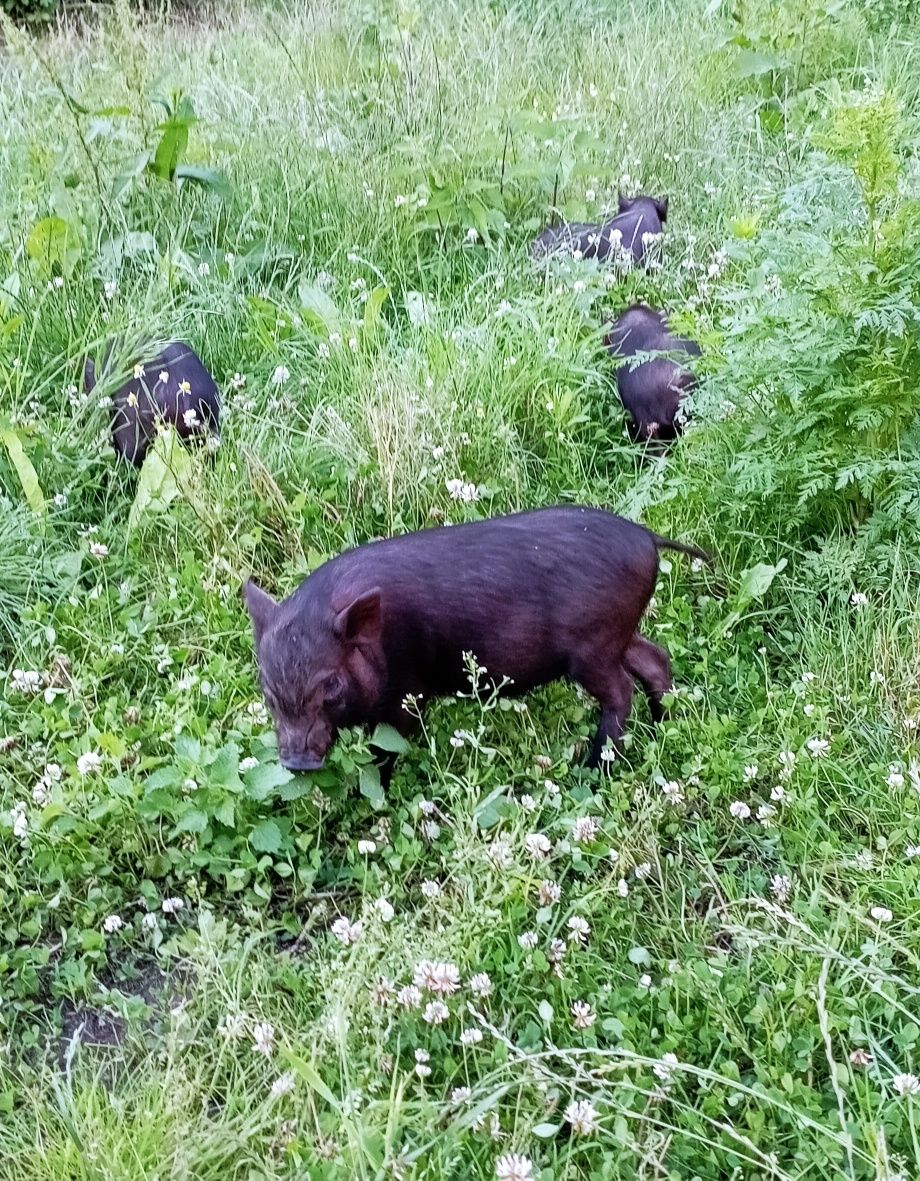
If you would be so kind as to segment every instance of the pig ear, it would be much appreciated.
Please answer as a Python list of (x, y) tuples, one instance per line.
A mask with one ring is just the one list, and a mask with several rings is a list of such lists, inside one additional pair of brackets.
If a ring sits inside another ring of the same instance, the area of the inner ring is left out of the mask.
[(273, 598), (248, 579), (244, 588), (245, 601), (252, 621), (256, 644), (260, 642), (262, 636), (269, 626), (277, 608), (277, 604)]
[(348, 643), (374, 640), (379, 636), (382, 620), (381, 592), (379, 588), (374, 588), (354, 600), (338, 613), (333, 624), (334, 634), (341, 640)]
[(618, 208), (620, 213), (624, 213), (630, 210), (634, 203), (634, 198), (627, 197), (620, 192), (618, 192)]
[(668, 211), (669, 199), (666, 195), (662, 197), (654, 200), (656, 210), (662, 223), (666, 221)]

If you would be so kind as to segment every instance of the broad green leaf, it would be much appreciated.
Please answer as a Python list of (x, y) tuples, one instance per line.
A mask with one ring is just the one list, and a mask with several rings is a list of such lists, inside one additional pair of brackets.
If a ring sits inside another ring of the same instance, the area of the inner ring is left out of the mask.
[(321, 1077), (314, 1065), (283, 1047), (281, 1053), (286, 1062), (305, 1083), (331, 1106), (335, 1111), (339, 1111), (339, 1101)]
[(307, 795), (312, 791), (312, 787), (310, 783), (306, 782), (301, 778), (292, 778), (291, 781), (282, 785), (278, 790), (277, 794), (280, 799), (286, 802), (293, 801), (302, 798)]
[(214, 813), (215, 819), (229, 828), (233, 828), (235, 823), (235, 807), (233, 799), (227, 799), (221, 803)]
[(399, 754), (405, 752), (409, 746), (407, 740), (393, 727), (384, 723), (380, 723), (376, 727), (370, 739), (370, 744), (387, 752)]
[(132, 531), (146, 516), (166, 511), (170, 503), (181, 495), (187, 483), (193, 464), (192, 458), (183, 445), (176, 431), (170, 427), (157, 436), (142, 465), (134, 500), (128, 517), (128, 530)]
[(42, 218), (32, 228), (27, 238), (26, 249), (29, 256), (47, 274), (51, 274), (57, 267), (65, 274), (69, 274), (82, 254), (82, 245), (80, 233), (77, 227), (59, 216)]
[(304, 277), (299, 284), (298, 293), (303, 318), (315, 328), (321, 329), (328, 335), (341, 330), (341, 317), (337, 306), (328, 294), (321, 288), (310, 284)]
[(381, 782), (379, 769), (373, 764), (366, 764), (359, 769), (359, 788), (361, 795), (368, 799), (374, 808), (382, 808), (385, 802)]
[(552, 1004), (546, 999), (540, 1001), (538, 1008), (538, 1013), (545, 1024), (549, 1025), (553, 1021), (554, 1011)]
[(23, 490), (26, 499), (31, 509), (36, 513), (41, 514), (45, 512), (46, 506), (45, 499), (34, 467), (25, 452), (18, 434), (10, 430), (3, 430), (0, 434)]
[(229, 200), (232, 195), (232, 188), (226, 177), (219, 171), (211, 168), (202, 166), (178, 165), (175, 170), (174, 175), (175, 180), (181, 180), (199, 185), (212, 191), (223, 200)]
[(209, 781), (213, 784), (239, 791), (241, 786), (239, 774), (239, 748), (232, 742), (225, 745), (217, 754), (209, 769), (208, 775)]
[(761, 598), (770, 587), (776, 576), (784, 570), (787, 564), (787, 559), (783, 558), (774, 566), (766, 564), (759, 564), (743, 572), (741, 582), (736, 597), (738, 605), (742, 606), (753, 600)]
[(541, 1123), (532, 1128), (533, 1135), (540, 1139), (550, 1139), (554, 1137), (560, 1132), (561, 1124)]
[(771, 71), (784, 68), (787, 63), (775, 55), (769, 55), (750, 49), (739, 49), (735, 59), (735, 70), (737, 75), (742, 78), (761, 76)]
[(286, 769), (279, 763), (266, 763), (258, 766), (245, 774), (244, 778), (246, 795), (253, 800), (261, 801), (267, 798), (274, 789), (288, 783), (293, 777), (291, 772)]
[(206, 813), (197, 809), (192, 809), (179, 818), (174, 828), (174, 836), (184, 832), (195, 833), (199, 833), (204, 832), (208, 825), (208, 817)]
[(376, 333), (383, 307), (389, 295), (389, 289), (383, 285), (378, 285), (371, 292), (364, 306), (363, 335), (366, 340), (372, 339)]
[(276, 853), (280, 850), (282, 842), (282, 834), (278, 825), (274, 820), (266, 819), (254, 827), (249, 836), (249, 841), (253, 849), (257, 851), (271, 854)]
[(642, 946), (635, 946), (628, 951), (627, 955), (630, 962), (635, 965), (646, 965), (651, 962), (651, 958), (650, 954), (646, 948)]

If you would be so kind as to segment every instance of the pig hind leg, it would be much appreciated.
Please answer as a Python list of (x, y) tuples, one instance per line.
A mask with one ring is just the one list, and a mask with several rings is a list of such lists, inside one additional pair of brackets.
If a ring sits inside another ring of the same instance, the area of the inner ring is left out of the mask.
[(627, 670), (641, 685), (646, 695), (654, 722), (660, 722), (667, 715), (662, 703), (662, 697), (672, 689), (673, 684), (671, 675), (669, 655), (665, 649), (653, 643), (636, 632), (633, 637), (624, 655), (624, 663)]
[(601, 708), (599, 724), (588, 760), (588, 765), (594, 767), (599, 764), (602, 752), (610, 739), (617, 748), (623, 735), (633, 696), (633, 681), (622, 663), (618, 660), (601, 669), (591, 665), (573, 670), (573, 677), (588, 692), (597, 698)]

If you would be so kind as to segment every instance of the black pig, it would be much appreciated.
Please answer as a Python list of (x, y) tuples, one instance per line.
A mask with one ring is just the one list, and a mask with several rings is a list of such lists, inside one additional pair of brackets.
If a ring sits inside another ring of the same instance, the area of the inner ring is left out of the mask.
[[(205, 432), (217, 435), (220, 416), (220, 394), (214, 380), (191, 346), (183, 342), (172, 342), (150, 360), (132, 365), (134, 376), (112, 393), (112, 442), (117, 455), (137, 466), (141, 465), (156, 434), (156, 423), (161, 421), (173, 426), (183, 439)], [(97, 380), (93, 361), (87, 357), (84, 372), (84, 385), (87, 392), (93, 391)], [(103, 380), (111, 357), (111, 349), (104, 365)]]
[(643, 196), (630, 198), (620, 195), (618, 214), (603, 223), (571, 223), (545, 229), (532, 243), (530, 250), (532, 257), (540, 258), (552, 253), (579, 254), (582, 258), (606, 261), (612, 256), (615, 261), (618, 256), (631, 255), (636, 263), (642, 263), (647, 251), (646, 235), (660, 235), (667, 217), (668, 197), (654, 198)]
[[(674, 439), (679, 429), (677, 417), (683, 396), (695, 386), (695, 375), (675, 358), (673, 354), (695, 356), (701, 353), (696, 342), (671, 334), (664, 313), (639, 305), (635, 305), (626, 310), (611, 326), (605, 337), (605, 345), (620, 361), (616, 374), (618, 392), (624, 406), (631, 417), (630, 429), (636, 441), (665, 440)], [(637, 353), (665, 352), (672, 355), (650, 358), (632, 367), (627, 360)]]
[(279, 603), (249, 581), (244, 592), (253, 624), (263, 693), (275, 721), (281, 763), (295, 771), (320, 769), (341, 728), (388, 723), (405, 734), (413, 722), (403, 703), (408, 694), (428, 698), (455, 693), (465, 685), (464, 653), (472, 653), (494, 682), (511, 679), (510, 693), (522, 693), (563, 676), (573, 679), (599, 700), (602, 715), (589, 759), (595, 766), (608, 740), (620, 740), (631, 704), (634, 676), (648, 694), (654, 717), (661, 717), (661, 696), (671, 688), (668, 654), (635, 631), (655, 586), (661, 547), (706, 556), (692, 547), (663, 539), (643, 527), (602, 510), (579, 507), (556, 507), (445, 528), (436, 528), (368, 544), (344, 553), (319, 567), (289, 598)]

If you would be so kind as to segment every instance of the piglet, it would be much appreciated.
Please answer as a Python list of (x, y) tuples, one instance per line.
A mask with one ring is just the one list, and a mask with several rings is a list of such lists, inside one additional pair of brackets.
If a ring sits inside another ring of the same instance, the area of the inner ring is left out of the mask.
[(360, 546), (323, 564), (281, 604), (249, 581), (244, 596), (252, 620), (263, 695), (275, 722), (281, 763), (295, 772), (320, 769), (341, 728), (386, 723), (407, 734), (413, 721), (404, 704), (408, 695), (425, 700), (455, 693), (466, 685), (465, 653), (472, 654), (494, 684), (510, 681), (505, 691), (520, 694), (559, 678), (569, 677), (598, 699), (602, 711), (589, 762), (595, 766), (609, 740), (616, 744), (623, 734), (636, 678), (647, 692), (654, 717), (661, 716), (661, 698), (671, 687), (668, 653), (636, 632), (654, 588), (660, 548), (706, 556), (700, 550), (661, 538), (644, 527), (604, 511), (583, 507), (555, 507), (405, 535)]
[[(636, 441), (672, 440), (679, 431), (678, 411), (684, 396), (695, 386), (695, 375), (677, 358), (683, 356), (699, 356), (700, 348), (694, 341), (671, 334), (664, 313), (641, 305), (634, 305), (625, 311), (612, 325), (605, 336), (605, 345), (619, 361), (616, 378), (619, 396), (630, 417), (630, 432)], [(659, 352), (670, 355), (651, 358), (632, 366), (628, 360), (639, 353)]]
[(650, 242), (650, 236), (657, 239), (667, 218), (668, 197), (654, 198), (643, 196), (630, 198), (620, 195), (618, 214), (603, 223), (571, 223), (545, 229), (531, 244), (531, 257), (538, 258), (559, 253), (604, 261), (628, 260), (637, 263), (644, 261)]
[[(156, 434), (156, 423), (163, 422), (175, 427), (180, 437), (185, 438), (208, 432), (216, 438), (220, 419), (220, 394), (214, 380), (191, 346), (183, 342), (172, 342), (151, 359), (131, 364), (133, 376), (112, 393), (112, 442), (117, 455), (136, 466), (141, 465)], [(84, 370), (84, 387), (90, 393), (98, 382), (93, 361), (87, 357)], [(112, 351), (110, 346), (100, 379), (104, 382), (118, 376), (108, 372)]]

